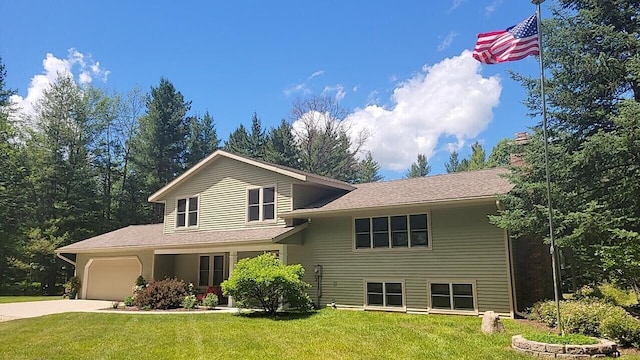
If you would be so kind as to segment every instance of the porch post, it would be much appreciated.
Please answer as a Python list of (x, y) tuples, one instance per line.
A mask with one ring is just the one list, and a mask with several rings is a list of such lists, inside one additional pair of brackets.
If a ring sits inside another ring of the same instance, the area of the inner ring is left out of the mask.
[(287, 265), (287, 246), (286, 244), (282, 244), (279, 250), (279, 260), (281, 260), (283, 264)]
[[(229, 252), (229, 263), (228, 268), (229, 276), (230, 276), (234, 269), (235, 265), (237, 262), (237, 251), (234, 250)], [(228, 307), (234, 307), (234, 301), (232, 296), (229, 296), (228, 301)]]

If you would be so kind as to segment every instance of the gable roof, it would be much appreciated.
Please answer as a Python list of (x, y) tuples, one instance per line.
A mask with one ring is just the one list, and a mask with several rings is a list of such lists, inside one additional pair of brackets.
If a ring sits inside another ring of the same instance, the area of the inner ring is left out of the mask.
[(488, 169), (391, 181), (368, 183), (356, 185), (356, 189), (342, 196), (325, 203), (319, 203), (306, 208), (279, 214), (284, 218), (306, 217), (313, 215), (328, 215), (369, 209), (390, 208), (404, 206), (445, 203), (478, 201), (495, 199), (497, 194), (506, 194), (515, 186), (504, 177), (508, 170), (500, 168)]
[(232, 159), (254, 166), (290, 177), (298, 180), (340, 189), (345, 190), (354, 190), (354, 186), (345, 182), (330, 178), (279, 165), (274, 164), (234, 154), (221, 150), (217, 150), (206, 158), (187, 170), (181, 175), (157, 191), (148, 198), (148, 202), (157, 202), (161, 201), (163, 195), (164, 195), (196, 174), (219, 158), (227, 158)]
[(76, 253), (105, 250), (140, 248), (151, 248), (155, 249), (175, 246), (198, 245), (216, 245), (233, 242), (277, 241), (294, 234), (306, 228), (307, 224), (294, 227), (276, 226), (232, 230), (212, 231), (199, 231), (177, 232), (169, 234), (163, 234), (163, 224), (152, 224), (150, 225), (133, 225), (103, 234), (56, 249), (56, 253)]

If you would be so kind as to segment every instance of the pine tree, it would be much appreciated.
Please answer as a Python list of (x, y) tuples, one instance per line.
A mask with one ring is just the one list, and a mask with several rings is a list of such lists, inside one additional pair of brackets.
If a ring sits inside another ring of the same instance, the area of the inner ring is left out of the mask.
[(189, 134), (187, 138), (186, 167), (188, 168), (193, 166), (212, 153), (219, 148), (219, 142), (213, 119), (207, 111), (203, 118), (196, 116), (191, 116), (189, 119)]
[(431, 169), (431, 167), (428, 163), (426, 156), (423, 154), (418, 154), (416, 162), (412, 164), (406, 175), (407, 178), (423, 177), (428, 175)]
[(360, 161), (358, 169), (358, 178), (356, 183), (363, 183), (376, 182), (382, 180), (383, 176), (379, 172), (381, 168), (380, 164), (375, 161), (372, 156), (371, 152), (369, 151), (364, 159)]
[[(190, 107), (190, 102), (184, 100), (183, 96), (168, 79), (161, 78), (159, 85), (151, 88), (150, 96), (147, 101), (147, 113), (141, 117), (139, 131), (135, 140), (134, 163), (138, 171), (145, 179), (145, 193), (150, 194), (158, 190), (183, 172), (186, 167), (186, 140), (188, 133), (188, 126), (186, 114)], [(162, 222), (163, 212), (162, 204), (154, 204), (153, 217), (154, 222)]]
[(256, 113), (254, 113), (252, 117), (252, 121), (251, 132), (248, 138), (248, 147), (249, 145), (248, 153), (251, 158), (258, 159), (263, 159), (265, 154), (265, 148), (266, 138), (264, 130), (262, 128), (261, 122)]
[(458, 152), (454, 150), (450, 155), (449, 159), (447, 163), (445, 163), (445, 166), (447, 173), (453, 173), (457, 172), (466, 171), (467, 170), (459, 160), (459, 154)]
[(236, 154), (250, 157), (251, 155), (250, 151), (249, 136), (246, 129), (243, 124), (240, 124), (229, 136), (228, 140), (225, 142), (224, 149), (226, 151)]
[(488, 166), (486, 159), (486, 153), (484, 149), (480, 143), (476, 141), (471, 147), (472, 149), (472, 153), (469, 160), (467, 170), (477, 170), (487, 168)]
[(291, 125), (283, 119), (278, 127), (272, 128), (267, 137), (265, 148), (265, 155), (264, 160), (269, 162), (294, 168), (298, 168), (300, 164), (298, 155), (299, 151), (292, 132), (293, 130)]

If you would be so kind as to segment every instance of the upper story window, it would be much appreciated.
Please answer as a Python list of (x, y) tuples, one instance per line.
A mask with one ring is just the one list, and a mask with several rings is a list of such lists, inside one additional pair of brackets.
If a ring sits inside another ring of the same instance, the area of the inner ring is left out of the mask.
[(199, 199), (196, 195), (195, 197), (177, 199), (176, 223), (176, 227), (194, 227), (198, 226), (198, 217)]
[(368, 248), (394, 248), (425, 247), (429, 247), (428, 232), (428, 218), (427, 214), (415, 214), (411, 215), (386, 216), (355, 219), (355, 249)]
[(260, 188), (248, 189), (248, 198), (247, 221), (251, 222), (256, 221), (266, 221), (275, 219), (275, 187), (264, 187)]

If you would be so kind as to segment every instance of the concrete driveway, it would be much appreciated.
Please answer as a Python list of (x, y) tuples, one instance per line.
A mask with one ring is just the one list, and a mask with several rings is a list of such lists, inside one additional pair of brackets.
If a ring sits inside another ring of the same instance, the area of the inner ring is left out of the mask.
[(88, 300), (74, 300), (62, 299), (60, 300), (53, 300), (29, 302), (15, 303), (0, 304), (0, 322), (24, 318), (29, 318), (53, 314), (69, 312), (91, 312), (100, 309), (111, 308), (112, 301)]

